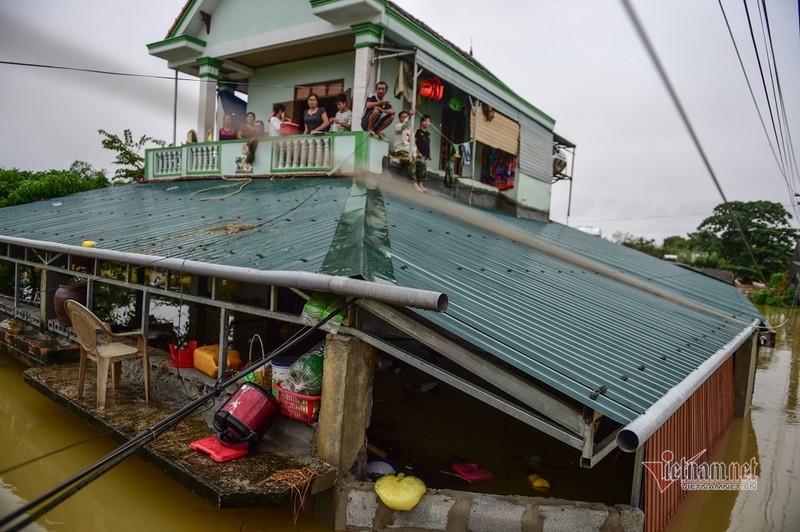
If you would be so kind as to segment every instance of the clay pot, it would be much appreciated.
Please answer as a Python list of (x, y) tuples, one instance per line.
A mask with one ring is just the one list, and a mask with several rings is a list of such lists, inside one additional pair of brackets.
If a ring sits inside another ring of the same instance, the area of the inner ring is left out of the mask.
[(53, 297), (53, 301), (56, 314), (57, 320), (60, 325), (68, 327), (72, 326), (71, 322), (66, 312), (64, 305), (65, 301), (71, 299), (75, 300), (82, 304), (86, 305), (87, 282), (72, 284), (60, 284)]

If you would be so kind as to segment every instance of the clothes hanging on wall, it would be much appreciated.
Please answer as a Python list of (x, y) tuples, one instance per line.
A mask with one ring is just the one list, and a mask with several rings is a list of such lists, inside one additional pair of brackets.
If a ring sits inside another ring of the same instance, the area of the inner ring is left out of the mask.
[(467, 142), (460, 145), (462, 160), (462, 164), (467, 165), (471, 164), (471, 143)]
[(400, 60), (398, 71), (395, 83), (394, 96), (399, 98), (401, 97), (410, 103), (413, 102), (413, 66), (408, 61)]
[(501, 150), (484, 146), (481, 167), (481, 182), (487, 184), (494, 186), (501, 190), (506, 190), (514, 187), (515, 181), (516, 157)]

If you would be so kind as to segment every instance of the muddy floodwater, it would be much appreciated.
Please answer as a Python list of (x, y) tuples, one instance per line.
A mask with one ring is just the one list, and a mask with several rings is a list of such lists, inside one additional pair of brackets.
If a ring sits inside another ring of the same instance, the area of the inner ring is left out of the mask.
[[(305, 514), (294, 526), (292, 508), (272, 509), (218, 509), (138, 457), (131, 457), (38, 520), (39, 530), (71, 532), (192, 530), (197, 531), (328, 531), (332, 529)], [(88, 466), (117, 447), (115, 441), (97, 431), (23, 382), (22, 375), (25, 366), (13, 359), (0, 354), (0, 516), (6, 515), (19, 505), (40, 495)], [(38, 458), (77, 443), (79, 444), (48, 457)], [(11, 467), (32, 460), (30, 464), (8, 471)]]
[(777, 330), (776, 348), (762, 348), (760, 352), (751, 411), (746, 417), (736, 419), (709, 461), (744, 463), (756, 456), (759, 473), (757, 489), (753, 491), (690, 492), (670, 523), (669, 532), (712, 531), (782, 531), (791, 532), (800, 531), (800, 398), (800, 313), (790, 317), (788, 309), (759, 308)]
[[(800, 320), (783, 309), (761, 308), (771, 323), (778, 328), (776, 348), (763, 348), (760, 353), (751, 412), (744, 418), (736, 418), (709, 461), (746, 463), (755, 457), (758, 464), (758, 487), (753, 491), (690, 492), (668, 528), (671, 532), (698, 531), (800, 531), (800, 405)], [(40, 530), (61, 531), (219, 530), (322, 531), (331, 529), (305, 515), (294, 525), (292, 509), (218, 509), (137, 457), (129, 459), (39, 520)], [(117, 444), (22, 382), (23, 365), (0, 354), (0, 516), (34, 498), (83, 469), (115, 448)], [(612, 504), (625, 498), (630, 486), (610, 487), (603, 462), (592, 472), (574, 467), (552, 472), (553, 488), (547, 493), (524, 492), (527, 471), (514, 461), (529, 460), (530, 449), (518, 449), (522, 438), (502, 437), (492, 440), (475, 438), (473, 449), (466, 443), (438, 442), (434, 427), (418, 427), (412, 439), (420, 440), (420, 461), (435, 463), (437, 453), (466, 455), (488, 445), (498, 460), (494, 471), (519, 469), (520, 483), (510, 474), (499, 492), (600, 500), (603, 492)], [(407, 399), (376, 395), (375, 412), (404, 405), (411, 413), (435, 398), (435, 389)], [(462, 422), (478, 427), (483, 434), (509, 432), (496, 424), (503, 416), (495, 416), (491, 419), (469, 419)], [(385, 376), (376, 375), (377, 391)], [(569, 492), (561, 491), (565, 485), (573, 486)], [(28, 465), (9, 469), (30, 460)], [(570, 474), (576, 477), (567, 483)]]

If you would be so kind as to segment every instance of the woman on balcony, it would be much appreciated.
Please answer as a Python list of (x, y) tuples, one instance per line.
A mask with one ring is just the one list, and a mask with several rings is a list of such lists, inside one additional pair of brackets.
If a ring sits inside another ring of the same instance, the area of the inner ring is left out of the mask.
[(223, 127), (219, 131), (219, 135), (218, 137), (220, 141), (225, 140), (233, 140), (237, 138), (237, 132), (233, 126), (233, 119), (231, 115), (225, 115), (223, 121)]
[(330, 122), (327, 114), (324, 108), (319, 107), (319, 99), (317, 95), (312, 93), (307, 100), (308, 108), (304, 113), (304, 134), (315, 133), (321, 133), (327, 130)]
[(255, 121), (255, 112), (247, 112), (246, 117), (246, 121), (239, 129), (237, 135), (238, 139), (248, 139), (256, 136)]

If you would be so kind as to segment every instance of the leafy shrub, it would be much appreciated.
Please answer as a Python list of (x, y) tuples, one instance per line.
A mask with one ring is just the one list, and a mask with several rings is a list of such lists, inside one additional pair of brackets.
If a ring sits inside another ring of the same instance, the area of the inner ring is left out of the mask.
[(15, 168), (7, 169), (0, 168), (0, 207), (4, 207), (28, 203), (44, 199), (66, 196), (74, 193), (106, 187), (110, 184), (102, 171), (96, 171), (87, 163), (80, 161), (75, 161), (68, 170), (52, 170), (41, 172), (22, 171)]

